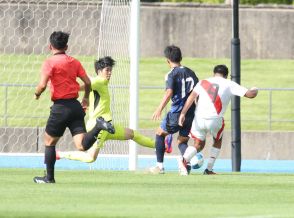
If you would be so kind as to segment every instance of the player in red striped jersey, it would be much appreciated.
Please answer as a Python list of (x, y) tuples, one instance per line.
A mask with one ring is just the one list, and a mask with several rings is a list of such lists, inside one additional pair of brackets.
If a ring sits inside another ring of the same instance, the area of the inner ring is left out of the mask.
[(228, 72), (228, 68), (224, 65), (217, 65), (214, 69), (214, 76), (210, 78), (200, 81), (193, 90), (186, 102), (179, 118), (179, 125), (181, 126), (184, 122), (186, 113), (195, 100), (197, 100), (197, 106), (195, 111), (195, 115), (190, 133), (190, 137), (194, 138), (194, 146), (189, 146), (186, 150), (183, 156), (183, 161), (189, 162), (192, 157), (198, 152), (202, 150), (205, 145), (206, 134), (209, 133), (213, 136), (214, 143), (211, 149), (210, 155), (207, 166), (203, 174), (215, 174), (212, 169), (216, 159), (219, 155), (222, 143), (222, 137), (225, 123), (224, 120), (224, 114), (232, 96), (234, 95), (242, 97), (255, 98), (258, 92), (257, 88), (248, 89), (230, 80), (227, 80)]

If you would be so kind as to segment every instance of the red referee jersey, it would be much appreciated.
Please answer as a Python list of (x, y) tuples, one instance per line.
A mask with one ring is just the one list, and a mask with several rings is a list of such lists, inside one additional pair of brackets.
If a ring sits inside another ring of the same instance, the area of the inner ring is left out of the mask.
[(77, 77), (81, 77), (86, 75), (86, 73), (80, 62), (72, 57), (65, 54), (58, 54), (49, 58), (43, 63), (42, 70), (42, 74), (48, 74), (50, 83), (51, 97), (52, 101), (60, 99), (65, 99), (78, 98), (79, 87), (79, 83), (77, 81)]

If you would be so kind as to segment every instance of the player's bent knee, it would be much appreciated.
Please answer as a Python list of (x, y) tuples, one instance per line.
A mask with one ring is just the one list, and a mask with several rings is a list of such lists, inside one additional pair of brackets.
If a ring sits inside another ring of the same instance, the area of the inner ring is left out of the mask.
[(156, 135), (163, 136), (165, 136), (169, 134), (163, 130), (164, 129), (158, 128), (156, 132)]
[(60, 137), (54, 137), (50, 135), (46, 132), (45, 131), (44, 139), (44, 143), (48, 146), (55, 146), (57, 143)]
[(127, 128), (125, 128), (125, 139), (127, 140), (135, 138), (134, 137), (134, 130)]
[(199, 139), (194, 139), (194, 146), (197, 150), (197, 152), (198, 152), (202, 151), (205, 146), (206, 141), (203, 141)]
[(185, 143), (187, 143), (189, 141), (189, 137), (179, 135), (177, 139), (178, 144)]
[(198, 149), (197, 147), (196, 150), (197, 148), (197, 152), (198, 152), (202, 151), (205, 146), (205, 140), (204, 143), (200, 144)]
[(81, 145), (76, 145), (76, 148), (80, 151), (85, 151), (85, 148)]

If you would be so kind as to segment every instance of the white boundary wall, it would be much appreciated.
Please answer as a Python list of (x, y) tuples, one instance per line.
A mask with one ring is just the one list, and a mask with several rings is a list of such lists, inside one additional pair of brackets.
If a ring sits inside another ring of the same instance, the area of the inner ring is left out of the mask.
[[(162, 51), (165, 46), (169, 44), (175, 44), (181, 47), (185, 56), (190, 57), (230, 58), (231, 22), (232, 7), (225, 5), (178, 4), (164, 3), (142, 3), (140, 13), (140, 26), (141, 44), (140, 52), (142, 57), (162, 56)], [(294, 6), (261, 6), (253, 7), (240, 6), (240, 24), (241, 58), (260, 59), (294, 59)], [(30, 23), (43, 22), (42, 25), (47, 26), (49, 25), (44, 18), (37, 20), (30, 15), (30, 10), (23, 9), (26, 13), (16, 13), (15, 9), (7, 7), (7, 1), (0, 1), (0, 13), (5, 14), (5, 19), (1, 21), (3, 27), (0, 31), (0, 53), (24, 51), (30, 54), (32, 50), (42, 53), (45, 49), (41, 47), (34, 47), (34, 42), (40, 40), (39, 38), (27, 40), (28, 31), (34, 32), (35, 37), (45, 34), (39, 29), (34, 27), (34, 24), (29, 30), (26, 23), (8, 22), (14, 16), (22, 16), (29, 19)], [(72, 34), (72, 40), (77, 41), (83, 41), (80, 47), (75, 48), (81, 53), (85, 55), (97, 55), (96, 49), (99, 36), (99, 30), (87, 32), (92, 33), (86, 37), (89, 42), (84, 41), (84, 35)], [(69, 24), (65, 23), (64, 25), (82, 26), (84, 28), (89, 28), (99, 20), (99, 13), (92, 13), (92, 10), (96, 10), (94, 5), (89, 4), (85, 4), (85, 10), (73, 11), (78, 14), (82, 13), (87, 16), (79, 16), (75, 23)], [(4, 26), (8, 24), (15, 25), (18, 31), (14, 33), (8, 33)], [(44, 5), (45, 16), (51, 16), (50, 11), (51, 5)], [(7, 41), (11, 39), (12, 34), (16, 43), (11, 47), (7, 46)], [(64, 12), (64, 16), (71, 15), (74, 8)], [(63, 5), (59, 3), (59, 10), (54, 13), (61, 13)], [(89, 19), (86, 26), (85, 19)], [(62, 25), (62, 20), (57, 21)], [(47, 37), (43, 43), (46, 44)]]

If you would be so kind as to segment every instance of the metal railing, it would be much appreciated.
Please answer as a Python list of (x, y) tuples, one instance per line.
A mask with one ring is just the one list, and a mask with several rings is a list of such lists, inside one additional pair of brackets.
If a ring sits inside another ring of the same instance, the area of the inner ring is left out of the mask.
[(268, 108), (269, 106), (268, 119), (268, 124), (269, 130), (272, 130), (272, 123), (277, 122), (287, 122), (291, 123), (294, 122), (294, 120), (293, 119), (287, 120), (276, 119), (272, 119), (272, 104), (273, 106), (272, 97), (272, 93), (278, 91), (294, 91), (294, 88), (263, 88), (258, 90), (264, 91), (268, 91), (269, 92), (269, 96), (268, 103), (269, 101)]
[[(30, 119), (34, 119), (47, 118), (47, 116), (24, 116), (20, 115), (16, 116), (9, 116), (8, 109), (9, 100), (8, 95), (9, 88), (14, 87), (18, 87), (32, 89), (36, 86), (32, 84), (0, 84), (0, 87), (4, 87), (4, 93), (2, 101), (3, 105), (3, 112), (4, 113), (0, 114), (0, 118), (4, 118), (4, 126), (8, 126), (8, 119), (17, 118)], [(293, 123), (294, 119), (273, 119), (273, 114), (272, 110), (274, 102), (273, 101), (273, 92), (282, 92), (289, 91), (293, 92), (294, 88), (260, 88), (259, 91), (265, 91), (269, 93), (268, 102), (268, 114), (266, 122), (268, 123), (268, 130), (272, 130), (272, 124), (277, 122), (286, 123)], [(164, 90), (164, 87), (160, 86), (139, 86), (140, 90)], [(260, 120), (246, 120), (242, 119), (242, 121), (262, 121)], [(114, 86), (110, 86), (111, 90), (112, 89), (118, 88)], [(126, 86), (124, 87), (117, 87), (120, 88), (124, 88), (126, 89), (130, 87)], [(144, 120), (144, 117), (139, 119)]]
[[(265, 91), (269, 92), (268, 103), (268, 119), (266, 120), (268, 124), (268, 130), (272, 130), (272, 124), (275, 123), (294, 123), (294, 119), (273, 119), (273, 111), (272, 113), (273, 104), (276, 102), (273, 102), (273, 92), (278, 92), (289, 91), (293, 92), (294, 90), (294, 88), (259, 88), (259, 91)], [(163, 90), (165, 88), (161, 86), (141, 86), (140, 89), (152, 90), (157, 89)], [(252, 120), (246, 119), (242, 119), (242, 121), (263, 121), (265, 120), (250, 119)], [(228, 107), (227, 111), (229, 109)], [(229, 121), (231, 120), (226, 120)]]
[[(2, 98), (2, 101), (4, 105), (4, 113), (1, 115), (0, 116), (2, 118), (4, 118), (4, 126), (7, 126), (8, 124), (8, 119), (13, 117), (9, 117), (8, 112), (8, 89), (12, 87), (30, 88), (34, 88), (36, 86), (32, 84), (0, 84), (0, 87), (4, 87), (4, 102)], [(40, 117), (26, 116), (21, 116), (21, 118), (30, 118), (28, 119), (34, 118), (38, 118)], [(14, 118), (17, 116), (13, 116)], [(19, 117), (20, 116), (16, 117), (19, 118)], [(42, 118), (41, 116), (40, 118)]]

